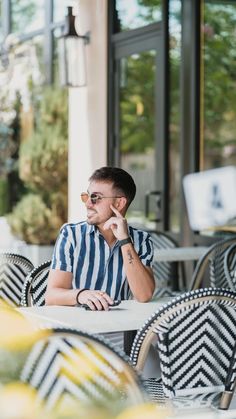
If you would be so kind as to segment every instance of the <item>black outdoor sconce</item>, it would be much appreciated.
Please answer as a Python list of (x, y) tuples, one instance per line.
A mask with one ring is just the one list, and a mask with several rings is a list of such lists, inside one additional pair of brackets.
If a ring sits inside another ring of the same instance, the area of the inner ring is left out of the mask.
[(59, 58), (59, 69), (60, 81), (61, 85), (65, 86), (74, 87), (81, 87), (87, 85), (86, 63), (85, 46), (89, 43), (90, 39), (90, 34), (89, 32), (84, 35), (79, 35), (76, 30), (75, 23), (76, 16), (73, 15), (72, 11), (72, 7), (68, 7), (68, 14), (65, 19), (65, 24), (63, 28), (62, 35), (58, 38)]

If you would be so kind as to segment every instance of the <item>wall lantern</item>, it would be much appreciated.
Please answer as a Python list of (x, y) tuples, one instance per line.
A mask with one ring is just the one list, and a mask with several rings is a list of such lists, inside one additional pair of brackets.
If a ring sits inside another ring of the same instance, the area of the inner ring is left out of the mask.
[(86, 67), (86, 63), (85, 46), (89, 43), (90, 39), (90, 34), (89, 32), (84, 35), (79, 35), (77, 32), (75, 23), (76, 17), (72, 12), (72, 7), (68, 7), (68, 14), (65, 19), (65, 23), (62, 31), (62, 35), (58, 38), (59, 60), (59, 69), (60, 81), (61, 85), (65, 86), (74, 87), (81, 87), (86, 85), (87, 81)]

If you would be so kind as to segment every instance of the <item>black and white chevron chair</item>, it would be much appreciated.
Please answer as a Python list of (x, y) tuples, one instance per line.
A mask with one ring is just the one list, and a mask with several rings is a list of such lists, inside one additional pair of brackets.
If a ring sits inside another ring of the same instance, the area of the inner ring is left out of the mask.
[(236, 242), (229, 247), (225, 253), (224, 260), (224, 272), (225, 278), (227, 282), (228, 288), (232, 289), (232, 290), (236, 291)]
[[(224, 259), (226, 250), (233, 244), (236, 243), (236, 236), (231, 237), (231, 238), (219, 241), (210, 246), (206, 252), (198, 261), (192, 276), (191, 283), (189, 289), (194, 290), (202, 287), (203, 286), (208, 286), (220, 288), (228, 288), (227, 280), (226, 280), (224, 272)], [(207, 282), (204, 283), (204, 277), (207, 277)]]
[(121, 351), (114, 348), (104, 339), (95, 335), (91, 335), (77, 330), (56, 328), (49, 330), (49, 335), (40, 339), (34, 344), (29, 353), (21, 373), (21, 380), (36, 389), (39, 399), (45, 401), (47, 409), (52, 409), (59, 403), (63, 403), (64, 398), (70, 396), (82, 402), (91, 402), (109, 406), (118, 401), (130, 404), (135, 404), (143, 402), (145, 398), (145, 394), (141, 379), (130, 364), (127, 356)]
[(33, 264), (25, 257), (21, 255), (10, 253), (2, 253), (0, 256), (0, 298), (9, 304), (13, 306), (18, 306), (20, 305), (22, 289), (27, 276), (34, 268)]
[[(180, 275), (185, 286), (185, 281), (184, 266), (182, 262), (164, 262), (154, 261), (153, 266), (153, 271), (156, 284), (155, 297), (160, 297), (166, 294), (171, 295), (173, 291), (179, 290), (179, 281)], [(152, 239), (154, 247), (154, 251), (158, 251), (158, 249), (172, 249), (178, 247), (178, 243), (171, 237), (166, 233), (158, 231), (148, 231)]]
[(21, 296), (21, 305), (25, 307), (30, 306), (41, 306), (45, 305), (45, 295), (47, 284), (48, 276), (51, 264), (51, 261), (46, 261), (37, 267), (33, 269), (27, 277), (25, 282), (23, 288)]
[[(161, 379), (151, 378), (146, 381), (146, 387), (152, 399), (158, 401), (171, 399), (174, 404), (184, 407), (214, 404), (224, 409), (228, 409), (235, 382), (235, 359), (236, 325), (236, 293), (230, 290), (214, 288), (205, 288), (185, 293), (181, 296), (177, 297), (151, 316), (137, 333), (131, 351), (130, 357), (134, 366), (138, 371), (142, 371), (152, 342), (156, 339), (160, 361)], [(225, 392), (223, 397), (221, 399), (221, 392)]]

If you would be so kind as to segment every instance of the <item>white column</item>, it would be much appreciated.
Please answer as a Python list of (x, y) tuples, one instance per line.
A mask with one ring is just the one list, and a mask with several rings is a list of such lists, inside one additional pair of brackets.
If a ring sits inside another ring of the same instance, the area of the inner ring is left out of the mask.
[(78, 26), (82, 35), (90, 30), (90, 43), (86, 47), (87, 71), (87, 86), (79, 88), (69, 88), (69, 152), (68, 161), (69, 165), (68, 180), (69, 195), (68, 200), (69, 207), (68, 220), (72, 222), (80, 221), (85, 219), (85, 212), (83, 204), (80, 201), (80, 192), (87, 190), (88, 183), (88, 179), (94, 170), (107, 164), (107, 0), (80, 0), (79, 5), (79, 9)]

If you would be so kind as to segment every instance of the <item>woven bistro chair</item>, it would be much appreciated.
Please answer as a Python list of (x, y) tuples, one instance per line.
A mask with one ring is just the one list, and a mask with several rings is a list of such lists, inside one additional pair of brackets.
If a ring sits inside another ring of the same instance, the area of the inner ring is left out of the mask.
[(41, 306), (45, 305), (45, 294), (47, 286), (47, 282), (50, 268), (51, 264), (51, 259), (41, 264), (37, 267), (33, 269), (27, 277), (25, 282), (23, 288), (21, 296), (21, 305), (25, 307), (30, 306)]
[(232, 290), (236, 291), (236, 242), (235, 242), (226, 250), (224, 258), (224, 272), (225, 278), (227, 282), (228, 288), (232, 289)]
[[(185, 279), (184, 266), (182, 262), (175, 262), (164, 261), (162, 262), (154, 260), (153, 266), (153, 270), (156, 286), (155, 297), (160, 297), (166, 294), (171, 295), (175, 291), (179, 290), (180, 286), (180, 275), (185, 286)], [(154, 251), (158, 251), (158, 249), (172, 249), (178, 247), (178, 243), (171, 237), (166, 233), (158, 231), (147, 231), (150, 235), (153, 242), (154, 247)]]
[(142, 381), (129, 362), (129, 358), (121, 351), (114, 348), (103, 338), (80, 331), (67, 328), (56, 328), (49, 330), (49, 335), (38, 339), (31, 349), (21, 372), (20, 380), (36, 389), (40, 400), (44, 401), (48, 410), (53, 408), (59, 403), (63, 402), (63, 398), (70, 396), (81, 402), (90, 402), (110, 406), (117, 401), (121, 403), (135, 404), (142, 403), (145, 399), (145, 393)]
[(34, 267), (32, 263), (24, 256), (12, 253), (0, 253), (0, 298), (4, 301), (13, 306), (18, 306), (20, 305), (22, 289), (26, 279), (27, 275), (32, 271)]
[[(199, 259), (197, 263), (194, 271), (192, 277), (189, 289), (194, 290), (202, 287), (203, 286), (208, 286), (220, 288), (229, 288), (225, 277), (224, 270), (224, 259), (226, 250), (233, 244), (236, 243), (236, 236), (227, 239), (221, 240), (211, 245), (204, 255)], [(208, 270), (207, 280), (208, 282), (204, 284), (204, 277), (207, 271)]]
[(172, 400), (172, 403), (182, 407), (204, 406), (212, 404), (224, 409), (228, 409), (234, 386), (235, 376), (234, 372), (235, 358), (236, 326), (236, 293), (230, 290), (214, 288), (206, 288), (188, 292), (174, 299), (150, 317), (136, 335), (132, 348), (130, 358), (137, 371), (142, 372), (152, 342), (157, 339), (157, 345), (160, 361), (161, 378), (150, 378), (145, 381), (146, 388), (152, 399), (158, 401)]

